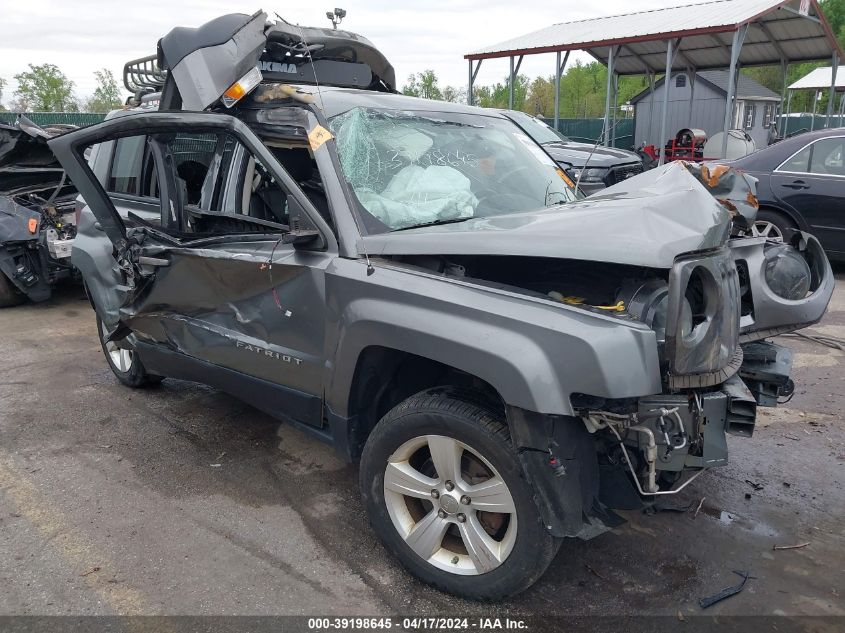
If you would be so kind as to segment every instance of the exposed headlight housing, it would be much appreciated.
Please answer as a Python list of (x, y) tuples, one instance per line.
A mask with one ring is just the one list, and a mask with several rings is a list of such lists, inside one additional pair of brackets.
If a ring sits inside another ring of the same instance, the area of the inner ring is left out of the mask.
[(766, 248), (764, 255), (764, 275), (766, 283), (775, 294), (784, 299), (796, 301), (805, 298), (811, 290), (812, 275), (809, 264), (799, 252), (789, 245), (785, 244), (775, 244)]
[[(647, 325), (656, 332), (658, 344), (665, 344), (669, 301), (669, 291), (668, 284), (659, 278), (646, 281), (628, 284), (624, 287), (619, 299), (625, 302), (628, 313)], [(684, 297), (678, 328), (681, 335), (685, 337), (690, 335), (693, 329), (693, 320), (692, 307), (689, 301)]]
[(574, 168), (572, 172), (577, 181), (580, 175), (580, 181), (584, 183), (602, 183), (610, 170), (606, 168), (589, 167), (587, 168)]

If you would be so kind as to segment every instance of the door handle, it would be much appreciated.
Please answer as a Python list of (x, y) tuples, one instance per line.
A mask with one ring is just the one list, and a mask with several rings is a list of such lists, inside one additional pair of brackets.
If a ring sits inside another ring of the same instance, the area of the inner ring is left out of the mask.
[(167, 267), (170, 265), (170, 261), (166, 259), (152, 257), (146, 256), (138, 256), (138, 264), (141, 265), (153, 267)]
[(798, 190), (804, 189), (808, 189), (811, 187), (802, 180), (797, 180), (791, 183), (783, 183), (782, 186), (788, 188)]

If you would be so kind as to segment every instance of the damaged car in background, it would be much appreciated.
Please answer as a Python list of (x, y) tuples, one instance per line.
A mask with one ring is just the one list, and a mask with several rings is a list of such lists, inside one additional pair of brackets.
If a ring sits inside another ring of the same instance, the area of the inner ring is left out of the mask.
[(0, 124), (0, 307), (14, 306), (26, 300), (43, 301), (50, 297), (53, 285), (60, 280), (75, 277), (70, 263), (71, 251), (76, 230), (76, 190), (47, 146), (46, 139), (74, 128), (74, 126), (55, 126), (43, 129), (21, 115), (13, 126)]
[(127, 65), (128, 85), (144, 96), (159, 91), (161, 112), (138, 111), (53, 139), (49, 144), (89, 205), (82, 211), (72, 257), (88, 287), (106, 360), (120, 382), (138, 388), (172, 377), (208, 383), (331, 444), (348, 460), (360, 461), (361, 501), (375, 531), (389, 550), (417, 577), (456, 595), (496, 600), (527, 588), (544, 573), (565, 537), (591, 538), (623, 522), (614, 510), (638, 508), (681, 490), (708, 469), (728, 463), (727, 435), (752, 436), (758, 406), (773, 406), (791, 394), (791, 352), (766, 339), (819, 321), (834, 291), (832, 270), (815, 237), (796, 230), (781, 244), (745, 235), (756, 212), (754, 181), (730, 169), (672, 163), (580, 199), (551, 157), (513, 122), (493, 111), (396, 95), (393, 67), (366, 39), (346, 31), (299, 27), (259, 14), (223, 16), (197, 29), (176, 28), (158, 42), (159, 56)]

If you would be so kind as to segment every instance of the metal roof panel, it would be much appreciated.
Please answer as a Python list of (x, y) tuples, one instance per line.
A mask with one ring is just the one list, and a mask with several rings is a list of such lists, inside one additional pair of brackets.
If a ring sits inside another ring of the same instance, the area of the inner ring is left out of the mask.
[[(788, 87), (790, 90), (803, 89), (829, 89), (831, 85), (832, 67), (818, 68), (796, 81)], [(836, 84), (837, 89), (845, 89), (845, 68), (839, 68), (837, 73)]]
[[(722, 54), (715, 48), (704, 53), (689, 52), (689, 61), (699, 67), (724, 67), (729, 64), (730, 33), (743, 24), (762, 23), (790, 57), (801, 60), (826, 58), (839, 48), (820, 12), (817, 1), (811, 0), (811, 16), (821, 16), (808, 19), (797, 15), (798, 0), (713, 0), (700, 4), (679, 6), (614, 16), (587, 19), (557, 24), (469, 53), (465, 57), (472, 59), (541, 53), (557, 50), (585, 50), (606, 64), (609, 45), (621, 45), (640, 55), (659, 51), (663, 58), (660, 62), (648, 60), (652, 71), (661, 72), (665, 69), (665, 40), (682, 37), (679, 57), (683, 57), (687, 49), (701, 48), (709, 40), (712, 46), (724, 46)], [(781, 55), (762, 27), (750, 28), (746, 40), (749, 46), (740, 59), (741, 64), (775, 64), (781, 62)], [(634, 64), (627, 61), (618, 68), (620, 74), (638, 74), (643, 72), (643, 62), (638, 70), (633, 70)], [(689, 62), (676, 60), (676, 69), (688, 66)], [(812, 37), (811, 44), (800, 41)]]

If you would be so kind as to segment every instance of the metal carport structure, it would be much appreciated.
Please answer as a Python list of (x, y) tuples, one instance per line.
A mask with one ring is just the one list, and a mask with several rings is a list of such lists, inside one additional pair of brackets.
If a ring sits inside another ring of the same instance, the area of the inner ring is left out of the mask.
[[(815, 69), (789, 86), (786, 112), (787, 116), (783, 135), (787, 134), (793, 92), (797, 90), (812, 90), (816, 91), (813, 116), (815, 117), (815, 109), (819, 93), (823, 90), (833, 87), (832, 96), (836, 92), (845, 92), (845, 73), (840, 73), (836, 76), (834, 67), (824, 67)], [(839, 118), (845, 115), (845, 94), (840, 99), (838, 111)], [(835, 109), (835, 104), (828, 103), (827, 127), (830, 127), (831, 116)], [(833, 101), (832, 97), (829, 101)]]
[[(715, 0), (710, 2), (558, 24), (466, 54), (469, 65), (468, 101), (472, 103), (474, 82), (483, 59), (510, 58), (509, 88), (510, 92), (509, 107), (513, 106), (514, 79), (525, 55), (556, 53), (555, 84), (555, 125), (559, 119), (560, 78), (571, 50), (584, 50), (608, 68), (608, 79), (603, 142), (609, 144), (611, 137), (611, 104), (618, 98), (617, 79), (619, 75), (647, 75), (652, 88), (656, 74), (665, 74), (668, 83), (674, 71), (688, 71), (693, 78), (698, 70), (729, 69), (729, 88), (725, 114), (725, 133), (730, 128), (738, 69), (742, 66), (781, 65), (784, 80), (790, 63), (832, 59), (833, 83), (843, 53), (816, 0)], [(663, 105), (659, 148), (663, 146), (666, 136), (667, 90)], [(722, 157), (727, 153), (727, 132), (723, 140)], [(829, 103), (829, 115), (833, 102), (832, 97)]]

